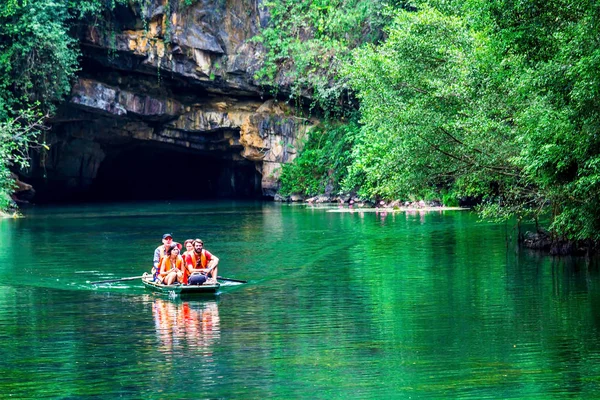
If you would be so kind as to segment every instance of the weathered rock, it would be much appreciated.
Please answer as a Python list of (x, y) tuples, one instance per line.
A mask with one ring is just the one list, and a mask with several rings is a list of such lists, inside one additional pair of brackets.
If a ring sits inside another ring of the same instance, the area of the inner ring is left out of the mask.
[(394, 209), (399, 208), (403, 205), (401, 201), (399, 200), (393, 200), (389, 205), (389, 207), (394, 208)]
[[(315, 121), (304, 118), (301, 110), (269, 98), (264, 99), (264, 88), (256, 82), (254, 77), (264, 58), (264, 50), (261, 44), (250, 40), (268, 20), (268, 10), (258, 2), (242, 0), (199, 0), (186, 7), (180, 2), (153, 0), (143, 8), (134, 2), (129, 6), (118, 6), (118, 12), (102, 21), (93, 20), (80, 34), (83, 60), (81, 74), (74, 86), (69, 101), (52, 122), (53, 130), (47, 140), (53, 144), (50, 153), (40, 156), (31, 173), (31, 177), (44, 182), (60, 182), (60, 187), (84, 190), (96, 179), (100, 166), (132, 148), (144, 145), (158, 153), (174, 150), (216, 160), (231, 177), (219, 176), (218, 182), (235, 181), (235, 165), (254, 168), (264, 196), (274, 196), (278, 190), (281, 165), (295, 158), (306, 134)], [(283, 85), (278, 91), (284, 95), (287, 89)]]
[(547, 231), (541, 229), (536, 232), (527, 231), (523, 238), (523, 243), (524, 247), (535, 250), (546, 251), (551, 255), (562, 256), (571, 255), (578, 256), (587, 255), (595, 253), (598, 247), (598, 243), (593, 241), (577, 241), (554, 237)]
[(337, 197), (339, 203), (348, 203), (350, 201), (351, 197), (351, 195), (349, 194), (342, 194)]
[(549, 250), (552, 245), (552, 240), (550, 236), (547, 232), (535, 232), (527, 231), (524, 236), (524, 240), (523, 242), (524, 246), (531, 249), (540, 250)]
[(171, 119), (179, 115), (183, 112), (183, 107), (178, 101), (166, 98), (158, 98), (150, 96), (119, 89), (94, 80), (80, 78), (72, 88), (71, 97), (70, 102), (89, 111), (110, 115), (119, 116), (124, 116), (131, 114), (144, 118), (153, 119)]
[(12, 200), (17, 204), (22, 203), (27, 203), (33, 199), (35, 195), (35, 190), (33, 186), (20, 180), (20, 179), (15, 173), (11, 173), (11, 177), (14, 181), (14, 191), (12, 196)]
[(273, 197), (277, 192), (279, 188), (279, 179), (281, 172), (281, 163), (269, 162), (263, 162), (262, 169), (262, 178), (261, 183), (263, 190), (263, 195)]
[(277, 202), (287, 202), (291, 201), (290, 196), (283, 196), (278, 193), (276, 193), (273, 200)]
[[(101, 48), (122, 53), (124, 58), (110, 57), (99, 60), (105, 65), (144, 73), (167, 74), (174, 78), (201, 84), (215, 93), (228, 94), (234, 93), (260, 96), (264, 90), (254, 82), (254, 74), (260, 68), (263, 55), (262, 46), (249, 40), (257, 34), (260, 22), (258, 16), (262, 11), (255, 2), (240, 0), (224, 2), (217, 0), (196, 1), (188, 7), (172, 2), (166, 8), (160, 0), (155, 0), (147, 8), (146, 13), (135, 12), (140, 20), (147, 19), (145, 24), (130, 22), (131, 28), (119, 32), (97, 24), (90, 24), (81, 37), (85, 48)], [(128, 56), (137, 57), (136, 61)]]
[(320, 195), (316, 196), (306, 199), (305, 202), (310, 203), (321, 204), (326, 203), (330, 203), (332, 202), (332, 198), (330, 196), (324, 195)]

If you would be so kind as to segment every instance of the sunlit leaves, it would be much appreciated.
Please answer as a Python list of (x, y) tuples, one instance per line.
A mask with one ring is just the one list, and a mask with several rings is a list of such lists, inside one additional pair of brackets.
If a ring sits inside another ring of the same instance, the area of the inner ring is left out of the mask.
[(39, 0), (29, 4), (5, 5), (0, 18), (0, 39), (2, 43), (2, 55), (0, 59), (0, 119), (9, 116), (14, 109), (21, 109), (36, 101), (41, 103), (44, 110), (50, 110), (54, 103), (70, 90), (70, 80), (77, 68), (77, 59), (76, 40), (69, 36), (67, 22), (69, 15), (64, 3), (50, 0)]
[(34, 143), (38, 134), (43, 128), (43, 116), (32, 111), (23, 111), (17, 117), (0, 120), (0, 211), (4, 210), (11, 204), (10, 195), (12, 192), (14, 183), (9, 169), (10, 166), (27, 167), (29, 161), (28, 152), (31, 144)]
[[(417, 12), (400, 12), (389, 30), (387, 39), (381, 46), (366, 46), (355, 51), (353, 62), (344, 70), (361, 103), (364, 136), (354, 152), (357, 164), (351, 167), (354, 175), (347, 183), (359, 185), (364, 195), (384, 197), (404, 197), (430, 191), (432, 187), (443, 187), (465, 181), (464, 192), (473, 192), (474, 187), (489, 189), (490, 180), (516, 174), (507, 161), (512, 148), (507, 138), (512, 132), (502, 118), (506, 116), (502, 109), (495, 108), (495, 97), (486, 97), (492, 82), (479, 80), (486, 65), (480, 60), (484, 46), (459, 17), (445, 15), (434, 9), (424, 8)], [(469, 175), (478, 178), (468, 180), (462, 177)], [(487, 182), (473, 186), (472, 181)]]
[(117, 4), (127, 4), (128, 0), (105, 1), (101, 0), (5, 0), (0, 3), (0, 210), (7, 206), (12, 188), (9, 167), (25, 166), (27, 162), (27, 153), (36, 133), (42, 126), (40, 120), (34, 116), (34, 110), (40, 111), (45, 115), (51, 114), (56, 106), (70, 90), (72, 80), (78, 68), (79, 49), (77, 40), (73, 35), (72, 29), (79, 19), (113, 7)]
[(281, 177), (281, 188), (280, 193), (284, 195), (299, 193), (306, 195), (315, 195), (327, 192), (338, 193), (341, 181), (347, 176), (347, 169), (351, 162), (351, 150), (360, 127), (354, 120), (344, 123), (327, 122), (310, 132), (308, 140), (301, 154), (293, 164), (288, 164), (284, 166)]
[(341, 114), (353, 107), (344, 97), (348, 88), (343, 78), (338, 72), (341, 65), (348, 57), (350, 50), (364, 43), (375, 42), (381, 38), (383, 28), (389, 20), (389, 14), (385, 11), (392, 2), (385, 0), (324, 0), (316, 1), (272, 0), (262, 3), (269, 11), (271, 18), (269, 23), (254, 40), (263, 44), (267, 51), (263, 67), (257, 72), (256, 77), (262, 84), (269, 86), (281, 84), (289, 85), (290, 98), (310, 97), (314, 100), (313, 106), (319, 107), (326, 113)]

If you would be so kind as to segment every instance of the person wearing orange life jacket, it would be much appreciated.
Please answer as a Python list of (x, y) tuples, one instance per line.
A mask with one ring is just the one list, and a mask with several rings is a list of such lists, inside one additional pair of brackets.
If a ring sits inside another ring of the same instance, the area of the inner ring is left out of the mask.
[(217, 266), (219, 262), (219, 258), (215, 256), (203, 248), (203, 241), (200, 239), (194, 239), (194, 252), (186, 254), (186, 259), (185, 261), (187, 272), (191, 275), (188, 280), (188, 283), (192, 285), (200, 285), (204, 283), (216, 283), (216, 279), (218, 275)]
[(185, 261), (185, 256), (190, 253), (193, 252), (194, 249), (193, 244), (194, 240), (192, 239), (188, 239), (184, 241), (184, 245), (183, 246), (185, 247), (186, 251), (182, 253), (182, 257), (184, 258)]
[(153, 260), (153, 266), (152, 271), (153, 279), (156, 280), (158, 275), (160, 263), (166, 252), (165, 248), (171, 245), (173, 239), (171, 233), (165, 233), (162, 237), (162, 245), (157, 247), (155, 250)]
[(182, 252), (182, 257), (184, 261), (183, 276), (182, 283), (185, 285), (189, 284), (188, 283), (188, 279), (190, 274), (187, 267), (186, 260), (186, 256), (194, 251), (193, 242), (195, 241), (192, 239), (187, 239), (184, 243), (184, 248), (185, 246), (186, 250), (183, 254)]
[(162, 258), (158, 275), (158, 281), (166, 285), (170, 285), (176, 283), (181, 283), (183, 278), (184, 260), (179, 254), (181, 248), (181, 244), (173, 242), (170, 246), (166, 247), (166, 255)]

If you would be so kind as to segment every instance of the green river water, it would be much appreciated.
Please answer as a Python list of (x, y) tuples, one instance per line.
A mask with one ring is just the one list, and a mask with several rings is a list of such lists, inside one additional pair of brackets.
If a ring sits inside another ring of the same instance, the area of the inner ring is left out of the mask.
[[(579, 260), (562, 260), (526, 251), (518, 251), (506, 235), (510, 226), (481, 222), (469, 211), (410, 213), (338, 212), (337, 208), (255, 202), (149, 203), (46, 207), (25, 210), (26, 218), (0, 222), (0, 398), (135, 398), (180, 399), (184, 398), (427, 399), (497, 399), (600, 398), (600, 277), (597, 268)], [(249, 280), (248, 285), (224, 284), (215, 299), (191, 300), (156, 296), (144, 289), (139, 281), (93, 286), (90, 281), (140, 275), (150, 270), (152, 255), (164, 232), (173, 232), (176, 242), (200, 236), (206, 248), (220, 258), (219, 275)]]

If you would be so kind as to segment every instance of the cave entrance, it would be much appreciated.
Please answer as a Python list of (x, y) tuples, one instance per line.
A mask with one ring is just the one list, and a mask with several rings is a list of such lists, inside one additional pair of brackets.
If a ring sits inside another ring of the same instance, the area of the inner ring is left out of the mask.
[(254, 163), (245, 159), (234, 160), (231, 153), (219, 154), (220, 158), (213, 154), (205, 154), (184, 149), (166, 147), (162, 145), (144, 145), (133, 146), (129, 148), (111, 151), (103, 161), (91, 186), (91, 196), (98, 201), (133, 200), (184, 200), (230, 198), (250, 199), (262, 197), (261, 178)]

